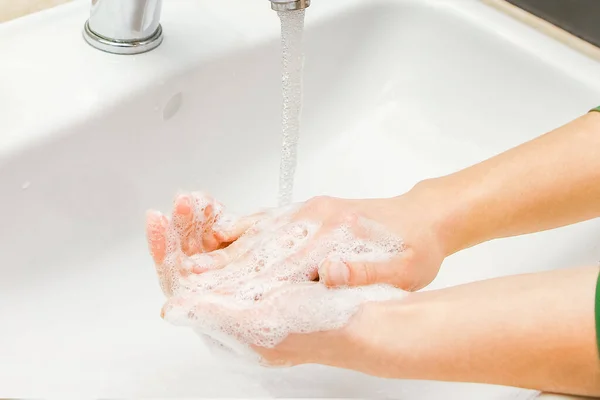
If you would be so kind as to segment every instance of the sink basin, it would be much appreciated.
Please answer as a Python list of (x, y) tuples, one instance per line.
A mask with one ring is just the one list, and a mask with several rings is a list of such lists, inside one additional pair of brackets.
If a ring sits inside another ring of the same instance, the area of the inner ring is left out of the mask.
[[(281, 87), (278, 18), (262, 0), (231, 0), (225, 1), (168, 0), (163, 11), (164, 44), (152, 52), (133, 57), (106, 54), (89, 47), (80, 36), (90, 2), (82, 0), (0, 26), (0, 188), (2, 228), (0, 278), (0, 320), (0, 384), (3, 397), (248, 397), (285, 396), (289, 397), (440, 398), (474, 399), (530, 397), (536, 393), (482, 385), (380, 380), (349, 372), (311, 366), (276, 371), (240, 371), (213, 357), (191, 331), (174, 328), (158, 318), (163, 301), (144, 239), (144, 215), (147, 208), (170, 209), (172, 198), (178, 190), (206, 190), (241, 214), (276, 204), (280, 140)], [(421, 179), (450, 173), (535, 137), (586, 112), (600, 101), (600, 64), (474, 0), (315, 0), (307, 13), (305, 99), (295, 197), (299, 201), (321, 193), (348, 198), (399, 195)], [(594, 220), (558, 230), (488, 243), (449, 258), (431, 289), (503, 275), (596, 263), (600, 255), (600, 220)]]

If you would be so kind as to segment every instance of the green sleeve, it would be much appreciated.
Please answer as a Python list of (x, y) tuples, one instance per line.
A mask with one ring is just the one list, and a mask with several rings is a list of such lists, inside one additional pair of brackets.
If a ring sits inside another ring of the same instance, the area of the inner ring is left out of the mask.
[(599, 358), (600, 356), (600, 272), (597, 279), (596, 287), (595, 302), (595, 318), (596, 332), (596, 336)]
[[(597, 280), (595, 299), (595, 314), (596, 336), (598, 352), (600, 358), (600, 273)], [(600, 106), (589, 111), (591, 112), (600, 112)]]

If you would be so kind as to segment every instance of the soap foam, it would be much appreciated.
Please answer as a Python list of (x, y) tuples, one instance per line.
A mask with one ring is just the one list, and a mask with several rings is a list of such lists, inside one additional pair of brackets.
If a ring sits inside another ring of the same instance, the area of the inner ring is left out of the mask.
[[(261, 221), (247, 234), (241, 237), (235, 244), (241, 251), (221, 269), (216, 269), (216, 253), (227, 254), (228, 249), (187, 257), (178, 250), (176, 227), (169, 227), (168, 254), (164, 267), (169, 286), (174, 294), (165, 307), (165, 319), (173, 324), (191, 327), (195, 332), (209, 339), (220, 348), (256, 360), (256, 354), (250, 350), (251, 346), (274, 347), (291, 334), (325, 331), (338, 329), (344, 326), (364, 303), (402, 298), (407, 292), (385, 285), (330, 289), (318, 280), (318, 267), (326, 260), (384, 262), (398, 256), (404, 249), (403, 242), (374, 221), (356, 217), (335, 226), (323, 225), (316, 221), (298, 220), (300, 205), (291, 205), (283, 214), (280, 209)], [(184, 273), (191, 269), (191, 265), (207, 268), (207, 272), (200, 274)], [(206, 208), (200, 207), (193, 211), (201, 214)]]

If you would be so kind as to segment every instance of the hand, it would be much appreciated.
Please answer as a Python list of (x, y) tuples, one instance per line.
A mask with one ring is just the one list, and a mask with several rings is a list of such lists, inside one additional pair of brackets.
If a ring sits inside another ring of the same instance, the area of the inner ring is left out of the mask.
[[(364, 304), (383, 301), (404, 296), (404, 292), (391, 287), (373, 286), (366, 289), (330, 289), (316, 281), (318, 266), (327, 260), (343, 258), (349, 262), (383, 260), (398, 257), (403, 250), (402, 241), (376, 223), (354, 213), (339, 213), (323, 223), (312, 219), (313, 208), (323, 201), (318, 200), (244, 219), (224, 228), (222, 212), (213, 212), (209, 210), (223, 210), (216, 203), (203, 197), (203, 207), (195, 207), (196, 212), (182, 222), (180, 198), (176, 204), (172, 222), (157, 212), (149, 213), (147, 229), (150, 247), (158, 269), (162, 287), (169, 298), (163, 309), (163, 316), (172, 323), (191, 326), (199, 333), (206, 335), (239, 352), (252, 348), (269, 364), (283, 364), (308, 362), (339, 363), (343, 353), (333, 352), (342, 343), (346, 325)], [(222, 246), (245, 231), (244, 235), (228, 246)], [(218, 249), (211, 252), (201, 252), (212, 248)], [(309, 351), (317, 343), (323, 344)], [(200, 212), (201, 218), (192, 216)]]
[[(412, 190), (399, 197), (387, 199), (350, 200), (323, 196), (311, 199), (300, 205), (294, 220), (305, 220), (320, 224), (324, 231), (333, 229), (345, 221), (355, 221), (362, 218), (375, 222), (391, 233), (402, 239), (402, 252), (396, 257), (374, 261), (363, 259), (350, 260), (342, 257), (329, 257), (318, 267), (318, 275), (321, 281), (330, 287), (345, 286), (361, 286), (381, 283), (393, 285), (404, 290), (413, 291), (423, 288), (435, 278), (444, 259), (448, 254), (440, 232), (442, 224), (445, 220), (445, 201), (425, 183), (420, 183)], [(238, 237), (248, 228), (249, 222), (254, 223), (264, 218), (272, 218), (271, 214), (263, 212), (243, 219), (223, 231), (228, 238)], [(278, 211), (285, 215), (285, 211)], [(256, 229), (265, 229), (265, 226)]]
[[(177, 291), (179, 274), (200, 273), (211, 268), (208, 264), (194, 261), (202, 258), (202, 254), (224, 248), (233, 242), (256, 222), (251, 218), (236, 219), (230, 214), (226, 213), (224, 207), (210, 196), (199, 192), (179, 195), (175, 201), (171, 220), (157, 211), (148, 211), (146, 226), (146, 233), (150, 251), (154, 261), (161, 286), (166, 296), (171, 296)], [(235, 222), (235, 229), (229, 226)], [(254, 218), (260, 218), (261, 214), (257, 214)]]
[[(441, 238), (440, 229), (445, 217), (444, 201), (436, 194), (432, 194), (428, 183), (420, 183), (412, 190), (399, 197), (387, 199), (352, 200), (328, 197), (316, 197), (302, 204), (298, 215), (305, 219), (317, 222), (325, 227), (335, 226), (345, 219), (365, 218), (376, 222), (389, 231), (402, 239), (403, 252), (397, 257), (373, 262), (335, 258), (326, 260), (320, 267), (318, 273), (322, 282), (331, 287), (344, 286), (360, 286), (381, 283), (390, 284), (404, 290), (413, 291), (423, 288), (435, 278), (444, 259), (448, 254)], [(233, 235), (244, 229), (244, 222), (231, 231)], [(249, 218), (255, 220), (260, 219), (260, 214)]]
[(287, 367), (304, 364), (319, 364), (345, 368), (360, 368), (362, 348), (364, 342), (364, 324), (360, 323), (364, 311), (370, 309), (372, 305), (396, 298), (404, 298), (404, 292), (390, 288), (371, 288), (365, 292), (355, 289), (329, 289), (317, 282), (301, 284), (286, 284), (262, 297), (259, 301), (242, 303), (234, 301), (235, 295), (202, 295), (195, 293), (173, 297), (163, 307), (162, 318), (175, 325), (191, 328), (205, 339), (210, 338), (208, 344), (216, 345), (227, 352), (267, 367)]
[(435, 196), (429, 196), (427, 185), (417, 185), (414, 189), (399, 197), (388, 199), (351, 200), (326, 197), (313, 198), (304, 205), (302, 211), (304, 218), (317, 221), (325, 226), (334, 225), (345, 218), (365, 218), (376, 222), (390, 232), (402, 239), (403, 251), (395, 257), (376, 261), (343, 259), (345, 258), (329, 259), (319, 268), (320, 279), (329, 287), (346, 286), (361, 286), (381, 283), (390, 284), (407, 291), (415, 291), (428, 285), (436, 276), (443, 260), (447, 256), (439, 231), (440, 223), (443, 219), (444, 202), (435, 202)]

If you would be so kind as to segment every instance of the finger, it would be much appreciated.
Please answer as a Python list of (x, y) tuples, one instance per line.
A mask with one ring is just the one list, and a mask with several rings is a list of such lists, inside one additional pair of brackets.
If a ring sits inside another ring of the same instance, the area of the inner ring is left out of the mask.
[(307, 224), (301, 221), (288, 223), (273, 232), (268, 239), (262, 242), (263, 255), (267, 255), (265, 265), (258, 270), (263, 275), (274, 276), (277, 281), (302, 282), (314, 281), (318, 276), (318, 261), (327, 257), (330, 251), (331, 243), (328, 229), (322, 229), (318, 224)]
[(213, 234), (216, 239), (221, 242), (233, 242), (239, 238), (259, 222), (268, 216), (268, 212), (260, 212), (255, 214), (237, 219), (224, 217), (218, 219), (216, 223), (213, 227)]
[(186, 255), (190, 255), (189, 244), (189, 237), (194, 231), (193, 225), (194, 223), (194, 217), (192, 208), (191, 197), (190, 195), (184, 194), (177, 197), (175, 201), (172, 218), (174, 226), (180, 241), (182, 250)]
[(168, 225), (168, 219), (158, 211), (148, 211), (146, 218), (146, 235), (150, 252), (155, 263), (156, 264), (162, 264), (166, 256), (166, 232)]
[(178, 286), (179, 272), (179, 266), (182, 262), (176, 235), (169, 223), (167, 217), (156, 211), (149, 211), (147, 214), (147, 238), (151, 254), (153, 258), (160, 285), (165, 295), (170, 296)]
[[(204, 220), (202, 226), (198, 226), (199, 238), (199, 251), (210, 252), (222, 247), (223, 241), (216, 236), (214, 230), (215, 225), (224, 214), (224, 208), (222, 204), (211, 198), (210, 197), (211, 202), (205, 207), (204, 212), (201, 216)], [(201, 209), (197, 209), (197, 213), (201, 213)]]
[(206, 251), (211, 251), (218, 248), (218, 243), (208, 242), (205, 244), (203, 238), (207, 232), (211, 231), (214, 222), (216, 218), (215, 211), (222, 212), (222, 206), (216, 202), (212, 197), (199, 192), (195, 192), (188, 195), (179, 195), (175, 201), (173, 213), (173, 221), (179, 237), (181, 244), (182, 251), (188, 256)]
[(208, 271), (221, 269), (240, 258), (250, 250), (256, 241), (256, 234), (245, 236), (225, 247), (211, 252), (192, 255), (188, 259), (188, 269), (190, 273), (197, 274), (201, 274)]
[[(256, 233), (255, 231), (269, 228), (273, 230), (277, 229), (290, 221), (301, 207), (301, 204), (293, 204), (289, 206), (276, 208), (269, 208), (254, 214), (240, 218), (236, 218), (230, 214), (224, 213), (220, 213), (217, 217), (212, 230), (213, 234), (217, 241), (224, 243), (230, 243), (236, 241), (242, 236), (251, 233)], [(267, 222), (269, 220), (269, 226), (256, 226)]]
[(209, 229), (209, 231), (204, 234), (202, 240), (202, 249), (205, 251), (212, 251), (220, 248), (222, 243), (222, 242), (213, 235), (211, 229)]
[(402, 254), (391, 259), (382, 262), (356, 261), (346, 261), (338, 257), (331, 257), (325, 260), (319, 267), (318, 271), (320, 280), (328, 287), (363, 286), (377, 284), (389, 284), (404, 290), (411, 291), (417, 290), (421, 287), (417, 272), (414, 265), (411, 265), (411, 256), (407, 254)]
[[(338, 243), (337, 250), (325, 257), (318, 270), (320, 280), (328, 287), (359, 286), (378, 284), (390, 284), (405, 290), (415, 290), (417, 286), (413, 252), (408, 250), (401, 239), (389, 233), (385, 227), (375, 222), (363, 218), (355, 214), (350, 214), (343, 217), (342, 232), (342, 240)], [(344, 236), (353, 238), (350, 242)]]

